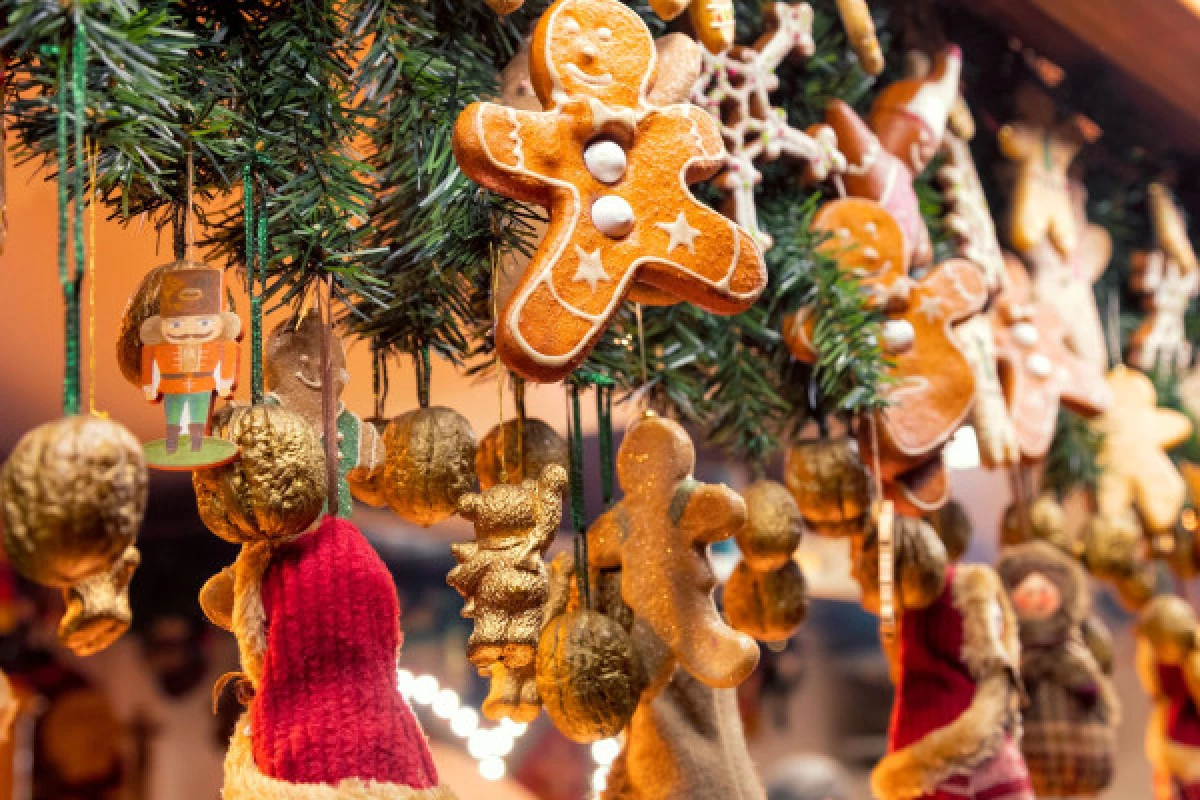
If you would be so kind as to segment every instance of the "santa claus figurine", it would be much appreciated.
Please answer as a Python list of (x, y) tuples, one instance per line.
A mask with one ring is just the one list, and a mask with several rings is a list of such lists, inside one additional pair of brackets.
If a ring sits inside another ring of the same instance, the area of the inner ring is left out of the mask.
[(354, 525), (333, 515), (323, 515), (325, 482), (319, 435), (298, 414), (278, 407), (258, 406), (239, 410), (223, 431), (242, 444), (239, 463), (195, 474), (199, 513), (214, 534), (243, 545), (236, 562), (209, 580), (201, 594), (201, 604), (212, 622), (236, 633), (248, 706), (235, 731), (225, 763), (224, 800), (453, 800), (454, 794), (442, 786), (421, 729), (397, 686), (397, 661), (400, 643), (399, 606), (392, 577), (378, 555)]
[[(1020, 724), (1017, 670), (1020, 649), (1015, 618), (996, 572), (984, 565), (948, 564), (945, 549), (935, 531), (921, 518), (898, 517), (894, 525), (896, 634), (885, 646), (896, 692), (888, 738), (888, 752), (871, 775), (872, 790), (880, 800), (1034, 800), (1030, 779), (1016, 739)], [(879, 554), (876, 537), (872, 533), (859, 548), (855, 569), (863, 591), (863, 606), (874, 613), (880, 612)]]
[(1153, 709), (1147, 732), (1146, 751), (1155, 772), (1155, 800), (1200, 800), (1200, 631), (1194, 611), (1186, 601), (1175, 595), (1162, 595), (1151, 600), (1142, 613), (1137, 630), (1137, 661), (1139, 676), (1153, 702)]

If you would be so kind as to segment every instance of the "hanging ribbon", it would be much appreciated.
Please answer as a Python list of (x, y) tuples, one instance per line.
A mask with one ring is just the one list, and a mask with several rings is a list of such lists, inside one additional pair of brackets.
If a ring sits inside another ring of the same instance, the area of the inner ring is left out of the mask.
[(416, 374), (418, 403), (420, 408), (428, 408), (430, 403), (430, 390), (431, 374), (430, 352), (428, 345), (421, 345), (413, 355), (414, 369)]
[(389, 379), (387, 369), (385, 350), (376, 343), (372, 343), (372, 382), (374, 406), (373, 414), (376, 420), (384, 420), (387, 396), (389, 389)]
[(7, 96), (9, 79), (8, 58), (7, 53), (0, 52), (0, 254), (3, 253), (8, 231), (7, 204), (7, 171), (6, 164), (7, 142)]
[(96, 184), (98, 165), (98, 150), (93, 142), (88, 154), (88, 172), (91, 190), (89, 201), (87, 272), (89, 276), (88, 285), (88, 345), (89, 355), (88, 378), (89, 414), (105, 416), (97, 411), (96, 400), (97, 371), (96, 366), (96, 335), (95, 312), (96, 306), (95, 297), (97, 272), (96, 265), (96, 225), (98, 194)]
[[(77, 16), (71, 50), (60, 49), (57, 74), (58, 90), (57, 138), (58, 156), (58, 207), (59, 217), (58, 268), (64, 298), (65, 358), (63, 389), (63, 410), (65, 415), (76, 415), (80, 409), (80, 313), (79, 296), (85, 270), (83, 228), (84, 128), (86, 109), (86, 33)], [(68, 266), (72, 199), (75, 203), (74, 224), (75, 245), (73, 266)], [(74, 171), (71, 166), (69, 121), (74, 123)], [(68, 85), (68, 65), (72, 69)]]
[(265, 197), (256, 198), (254, 189), (255, 179), (254, 169), (255, 161), (243, 167), (244, 222), (245, 226), (245, 265), (251, 317), (251, 386), (252, 402), (256, 404), (263, 402), (265, 396), (263, 372), (263, 297), (266, 291), (267, 233), (267, 218)]
[(582, 536), (586, 532), (586, 515), (583, 476), (583, 443), (580, 395), (579, 383), (571, 382), (568, 390), (569, 403), (567, 425), (567, 431), (569, 451), (569, 471), (571, 518), (574, 529)]
[(321, 326), (321, 360), (323, 431), (323, 438), (328, 495), (327, 506), (329, 513), (336, 514), (339, 508), (339, 447), (337, 421), (337, 399), (334, 395), (335, 380), (334, 376), (333, 343), (332, 276), (327, 274), (319, 282), (318, 303)]

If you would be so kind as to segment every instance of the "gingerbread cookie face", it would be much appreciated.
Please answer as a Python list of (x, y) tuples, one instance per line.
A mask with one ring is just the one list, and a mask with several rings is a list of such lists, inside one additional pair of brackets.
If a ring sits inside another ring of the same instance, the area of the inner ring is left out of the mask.
[(1154, 226), (1157, 249), (1151, 252), (1137, 254), (1134, 259), (1133, 289), (1144, 296), (1145, 317), (1132, 337), (1130, 361), (1141, 369), (1149, 371), (1161, 367), (1174, 372), (1186, 369), (1191, 360), (1192, 346), (1187, 340), (1184, 318), (1189, 305), (1200, 291), (1200, 266), (1187, 234), (1180, 210), (1166, 187), (1156, 183), (1148, 187), (1149, 204)]
[(1052, 441), (1060, 402), (1083, 416), (1094, 416), (1107, 410), (1112, 402), (1112, 396), (1102, 372), (1072, 352), (1067, 345), (1067, 328), (1053, 307), (1034, 298), (1025, 269), (1015, 257), (1009, 257), (1007, 267), (1007, 286), (991, 315), (998, 361), (1003, 367), (1001, 374), (1010, 417), (1016, 427), (1022, 457), (1037, 461), (1045, 456)]
[(1184, 442), (1191, 433), (1191, 423), (1187, 416), (1179, 412), (1158, 407), (1155, 388), (1149, 378), (1134, 370), (1119, 366), (1109, 373), (1107, 381), (1113, 396), (1113, 405), (1094, 424), (1104, 435), (1104, 443), (1098, 459), (1102, 472), (1097, 491), (1097, 502), (1101, 515), (1115, 517), (1136, 507), (1149, 531), (1162, 531), (1173, 527), (1185, 503), (1187, 488), (1184, 480), (1166, 452)]
[(496, 346), (501, 359), (516, 373), (542, 383), (561, 379), (580, 364), (636, 281), (714, 313), (735, 314), (751, 306), (766, 284), (766, 271), (759, 248), (744, 230), (694, 199), (687, 185), (710, 177), (723, 163), (723, 146), (711, 117), (692, 106), (650, 107), (645, 97), (655, 65), (655, 46), (640, 19), (616, 0), (560, 0), (549, 9), (535, 31), (531, 53), (532, 81), (547, 111), (534, 114), (488, 103), (473, 103), (460, 116), (454, 132), (454, 151), (463, 172), (484, 186), (520, 200), (539, 203), (550, 211), (547, 232), (497, 319)]
[(765, 250), (771, 246), (771, 238), (758, 227), (754, 193), (761, 176), (754, 164), (785, 157), (805, 162), (814, 178), (822, 179), (831, 172), (844, 170), (846, 160), (837, 149), (836, 136), (830, 128), (820, 125), (810, 133), (791, 127), (783, 110), (772, 106), (770, 95), (780, 84), (774, 72), (787, 59), (797, 55), (809, 58), (815, 49), (812, 33), (813, 11), (807, 4), (770, 3), (763, 11), (766, 30), (752, 47), (739, 47), (721, 55), (705, 57), (703, 70), (692, 93), (692, 102), (708, 111), (719, 121), (722, 136), (728, 150), (725, 167), (714, 183), (725, 195), (722, 211), (752, 233)]
[(589, 558), (593, 567), (604, 569), (621, 567), (621, 594), (637, 619), (645, 623), (667, 646), (680, 666), (704, 684), (717, 688), (737, 686), (754, 670), (759, 650), (751, 638), (730, 628), (718, 613), (712, 595), (717, 582), (707, 555), (707, 545), (733, 536), (746, 523), (747, 513), (743, 499), (726, 486), (700, 483), (691, 478), (696, 452), (680, 424), (652, 415), (635, 423), (627, 432), (617, 455), (617, 477), (625, 496), (589, 528)]

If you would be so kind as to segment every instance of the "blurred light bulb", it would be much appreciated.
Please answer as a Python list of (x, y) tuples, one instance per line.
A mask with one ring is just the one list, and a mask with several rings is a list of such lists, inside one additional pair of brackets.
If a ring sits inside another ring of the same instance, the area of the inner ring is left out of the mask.
[(617, 739), (613, 738), (598, 740), (592, 744), (591, 749), (592, 756), (595, 763), (606, 767), (614, 761), (618, 754), (620, 749), (620, 745)]
[(411, 694), (413, 685), (415, 680), (413, 673), (406, 669), (399, 669), (397, 672), (397, 685), (400, 692), (406, 696)]
[(460, 700), (458, 695), (453, 689), (447, 688), (438, 692), (432, 704), (432, 709), (435, 715), (442, 719), (450, 719), (460, 706)]
[(503, 778), (506, 772), (506, 766), (502, 759), (495, 757), (488, 757), (481, 760), (479, 764), (479, 770), (481, 775), (485, 780), (492, 781), (497, 781)]
[(438, 693), (439, 687), (437, 679), (431, 675), (423, 675), (415, 679), (412, 693), (413, 699), (416, 703), (424, 705), (432, 703)]
[(488, 731), (481, 729), (476, 729), (468, 738), (467, 747), (468, 753), (477, 760), (482, 760), (490, 755), (490, 745)]
[(463, 706), (457, 709), (453, 714), (450, 721), (452, 731), (457, 735), (464, 738), (471, 736), (477, 730), (479, 720), (478, 713), (472, 708)]

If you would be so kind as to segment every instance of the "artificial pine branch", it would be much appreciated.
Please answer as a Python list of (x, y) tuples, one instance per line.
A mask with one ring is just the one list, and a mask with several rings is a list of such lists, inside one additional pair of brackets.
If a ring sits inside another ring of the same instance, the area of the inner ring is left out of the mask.
[(1057, 418), (1054, 439), (1045, 459), (1045, 466), (1042, 483), (1045, 489), (1053, 491), (1061, 498), (1078, 487), (1090, 492), (1095, 491), (1101, 472), (1097, 458), (1103, 443), (1103, 435), (1094, 428), (1082, 417), (1062, 407)]

